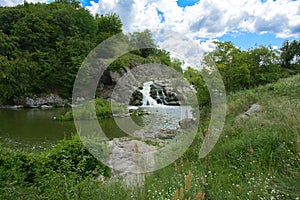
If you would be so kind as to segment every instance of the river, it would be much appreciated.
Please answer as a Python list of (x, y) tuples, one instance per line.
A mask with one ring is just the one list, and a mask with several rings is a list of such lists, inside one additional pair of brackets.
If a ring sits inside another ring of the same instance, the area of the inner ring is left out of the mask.
[[(72, 137), (76, 132), (75, 126), (73, 121), (59, 121), (52, 119), (55, 117), (65, 113), (68, 109), (58, 108), (53, 109), (44, 109), (46, 110), (38, 109), (0, 109), (0, 143), (4, 146), (21, 149), (27, 150), (31, 150), (35, 151), (44, 150), (51, 147), (59, 141), (65, 138), (68, 139)], [(105, 119), (100, 121), (101, 126), (106, 133), (112, 133), (107, 136), (110, 138), (125, 136), (126, 134), (119, 129), (117, 127), (113, 119)]]
[[(68, 109), (60, 108), (56, 108), (52, 109), (0, 109), (0, 143), (4, 146), (32, 151), (37, 151), (44, 150), (53, 146), (60, 140), (66, 138), (68, 139), (72, 137), (72, 134), (76, 134), (76, 130), (73, 121), (59, 121), (52, 119), (55, 117), (65, 113)], [(134, 122), (140, 126), (151, 125), (151, 128), (162, 129), (174, 129), (178, 127), (178, 121), (186, 116), (187, 111), (182, 111), (182, 108), (177, 106), (171, 106), (147, 107), (143, 107), (150, 112), (150, 115), (131, 117), (133, 118), (127, 117), (119, 119), (124, 125), (129, 120), (133, 119)], [(115, 123), (114, 119), (103, 119), (98, 122), (108, 138), (113, 139), (111, 138), (126, 136), (127, 134), (122, 131)]]

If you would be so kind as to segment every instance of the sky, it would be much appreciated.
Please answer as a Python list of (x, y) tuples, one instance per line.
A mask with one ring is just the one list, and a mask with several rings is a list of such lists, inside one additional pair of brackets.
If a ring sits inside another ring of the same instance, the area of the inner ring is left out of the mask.
[[(270, 46), (274, 48), (280, 48), (285, 40), (300, 39), (300, 0), (197, 0), (92, 0), (80, 0), (81, 4), (93, 14), (104, 14), (113, 12), (119, 15), (123, 23), (123, 30), (127, 32), (137, 31), (145, 29), (158, 28), (168, 29), (186, 36), (192, 39), (204, 49), (211, 52), (214, 48), (213, 41), (231, 41), (236, 46), (244, 50), (253, 47), (261, 45)], [(13, 6), (17, 4), (23, 3), (23, 0), (0, 0), (0, 6)], [(52, 0), (25, 0), (28, 2), (49, 2)]]

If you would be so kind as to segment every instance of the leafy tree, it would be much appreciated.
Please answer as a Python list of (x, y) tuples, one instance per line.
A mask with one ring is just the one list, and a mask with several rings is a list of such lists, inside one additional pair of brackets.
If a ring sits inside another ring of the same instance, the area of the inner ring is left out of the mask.
[(285, 68), (292, 69), (300, 69), (300, 41), (295, 41), (297, 40), (290, 41), (286, 40), (280, 50), (281, 50), (281, 56), (280, 54), (281, 62), (281, 66)]
[(216, 46), (216, 50), (208, 55), (212, 57), (212, 58), (215, 63), (221, 74), (227, 91), (234, 91), (243, 89), (249, 87), (250, 77), (250, 73), (248, 67), (245, 62), (245, 53), (238, 48), (234, 46), (231, 42), (215, 42)]
[[(152, 38), (152, 34), (150, 30), (147, 29), (142, 32), (135, 32), (131, 34), (130, 35), (130, 43), (132, 46), (133, 47), (139, 49), (139, 50), (134, 51), (134, 55), (135, 54), (139, 55), (145, 58), (152, 54), (154, 54), (156, 46)], [(146, 47), (148, 48), (145, 48)]]
[(11, 37), (7, 35), (1, 30), (0, 31), (0, 55), (7, 57), (8, 60), (13, 60), (11, 59), (17, 58), (15, 57), (19, 54), (17, 38), (15, 37)]
[(280, 78), (282, 74), (281, 69), (279, 63), (279, 59), (278, 54), (274, 49), (261, 46), (261, 47), (253, 49), (251, 49), (247, 52), (248, 56), (247, 60), (247, 64), (250, 70), (251, 82), (251, 86), (256, 86), (276, 81)]
[(100, 15), (96, 15), (97, 27), (98, 25), (97, 32), (97, 38), (96, 40), (97, 44), (114, 35), (122, 32), (122, 23), (119, 17), (119, 16), (114, 13), (109, 13), (111, 14), (104, 15), (98, 16)]
[[(197, 92), (197, 97), (199, 106), (201, 107), (210, 105), (210, 95), (207, 87), (201, 75), (201, 72), (197, 70), (190, 67), (188, 67), (186, 71), (183, 74), (186, 79), (194, 86)], [(201, 69), (203, 70), (202, 73), (206, 73), (206, 69)]]
[(81, 6), (80, 5), (80, 1), (76, 0), (55, 0), (56, 3), (69, 4), (75, 7), (76, 8), (80, 8)]

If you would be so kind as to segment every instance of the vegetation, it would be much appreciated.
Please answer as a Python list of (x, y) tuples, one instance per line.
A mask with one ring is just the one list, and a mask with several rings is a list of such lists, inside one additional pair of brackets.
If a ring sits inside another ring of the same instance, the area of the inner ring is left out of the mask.
[[(216, 50), (206, 55), (212, 58), (223, 79), (225, 87), (227, 93), (231, 93), (275, 82), (281, 78), (287, 77), (300, 71), (300, 57), (299, 53), (300, 49), (300, 43), (295, 40), (293, 41), (285, 41), (280, 52), (270, 47), (262, 46), (245, 50), (241, 50), (230, 42), (215, 42), (216, 46)], [(205, 82), (201, 76), (201, 73), (209, 73), (204, 68), (201, 72), (192, 68), (188, 68), (184, 73), (184, 76), (194, 85), (197, 90), (198, 96), (198, 101), (201, 107), (206, 106), (210, 104), (210, 98), (208, 90), (206, 87)]]
[[(95, 104), (95, 108), (96, 116), (100, 119), (110, 118), (114, 115), (121, 115), (125, 113), (126, 113), (127, 109), (125, 106), (120, 105), (116, 103), (109, 102), (105, 100), (100, 98), (97, 98), (94, 100)], [(86, 120), (91, 118), (89, 117), (93, 114), (91, 113), (90, 113), (92, 109), (86, 109), (87, 106), (90, 106), (90, 104), (86, 102), (81, 105), (81, 107), (80, 111), (77, 112), (79, 118)], [(71, 110), (69, 111), (67, 111), (64, 115), (60, 116), (59, 116), (55, 119), (62, 121), (72, 121), (73, 119), (73, 115)], [(114, 108), (112, 111), (112, 107)]]
[[(37, 3), (38, 4), (27, 3), (14, 7), (0, 7), (0, 14), (0, 93), (2, 94), (0, 98), (0, 103), (5, 104), (15, 104), (21, 102), (24, 97), (44, 93), (56, 93), (60, 95), (64, 98), (70, 98), (75, 78), (79, 68), (87, 55), (97, 45), (106, 39), (114, 35), (122, 32), (122, 22), (116, 14), (99, 15), (93, 16), (85, 9), (81, 7), (78, 1), (57, 0), (49, 4)], [(180, 70), (181, 63), (177, 60), (173, 62), (168, 53), (164, 51), (156, 49), (149, 30), (139, 33), (137, 32), (130, 35), (130, 45), (147, 45), (154, 48), (143, 49), (135, 51), (119, 59), (109, 67), (109, 70), (116, 70), (129, 65), (129, 60), (135, 60), (141, 63), (152, 63), (156, 61), (160, 63), (166, 64)]]
[[(215, 51), (208, 54), (213, 59), (223, 78), (228, 96), (228, 113), (223, 134), (212, 152), (205, 159), (198, 159), (198, 152), (209, 125), (210, 96), (201, 74), (210, 73), (208, 70), (198, 71), (189, 67), (183, 74), (197, 90), (197, 95), (200, 106), (207, 114), (202, 116), (198, 134), (192, 145), (181, 158), (169, 166), (145, 176), (145, 186), (138, 188), (128, 188), (121, 181), (109, 178), (111, 170), (95, 159), (83, 146), (78, 137), (60, 142), (56, 147), (44, 153), (15, 152), (0, 146), (0, 199), (156, 199), (300, 199), (300, 192), (300, 127), (299, 123), (300, 75), (296, 75), (300, 70), (300, 42), (295, 40), (285, 42), (279, 51), (263, 46), (243, 51), (228, 42), (217, 42)], [(70, 98), (74, 80), (81, 63), (88, 53), (100, 42), (113, 35), (122, 32), (122, 23), (117, 15), (111, 14), (94, 17), (75, 0), (57, 0), (49, 4), (26, 4), (10, 8), (0, 8), (0, 103), (7, 104), (17, 103), (27, 96), (44, 93), (57, 93), (66, 98)], [(151, 33), (147, 30), (140, 33), (133, 33), (128, 39), (131, 45), (148, 45), (152, 48), (133, 51), (119, 58), (109, 66), (109, 70), (119, 71), (124, 67), (129, 67), (130, 62), (145, 63), (161, 63), (172, 67), (181, 72), (181, 61), (171, 58), (168, 52), (157, 49), (151, 37)], [(112, 116), (111, 104), (102, 99), (95, 99), (96, 115), (101, 119)], [(247, 118), (239, 116), (255, 103), (262, 105), (263, 111)], [(69, 120), (73, 118), (72, 113), (69, 112), (59, 120)], [(87, 120), (91, 113), (86, 112), (83, 106), (81, 116)], [(105, 180), (99, 180), (100, 175), (105, 175)]]
[[(91, 156), (82, 146), (78, 138), (68, 141), (63, 141), (53, 149), (40, 155), (23, 153), (16, 153), (0, 147), (1, 198), (6, 199), (26, 198), (71, 199), (165, 199), (189, 199), (244, 199), (295, 199), (300, 197), (300, 171), (299, 116), (297, 112), (300, 108), (299, 102), (300, 76), (296, 75), (290, 78), (282, 79), (275, 83), (231, 94), (228, 98), (228, 114), (223, 135), (209, 156), (203, 159), (198, 159), (199, 148), (204, 134), (207, 129), (207, 124), (204, 120), (193, 144), (181, 158), (169, 166), (146, 176), (145, 187), (133, 189), (127, 187), (118, 180), (102, 181), (97, 180), (98, 174), (109, 175), (109, 170)], [(259, 104), (263, 107), (263, 111), (245, 119), (238, 116), (250, 107), (254, 102)]]
[(37, 199), (41, 198), (62, 199), (73, 199), (80, 198), (83, 194), (88, 195), (92, 192), (85, 189), (87, 183), (91, 180), (95, 180), (100, 175), (110, 176), (110, 169), (101, 163), (88, 152), (83, 146), (78, 136), (76, 136), (71, 140), (63, 140), (52, 149), (45, 153), (41, 154), (30, 154), (22, 152), (14, 152), (8, 149), (1, 147), (0, 150), (0, 199), (17, 199), (21, 197), (25, 199)]

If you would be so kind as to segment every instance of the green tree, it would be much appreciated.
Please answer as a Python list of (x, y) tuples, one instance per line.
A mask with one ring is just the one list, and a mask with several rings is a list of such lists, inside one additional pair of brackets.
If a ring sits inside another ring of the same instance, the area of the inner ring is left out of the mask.
[(299, 72), (300, 70), (300, 41), (296, 41), (296, 40), (291, 41), (285, 40), (287, 41), (284, 41), (283, 45), (280, 50), (281, 50), (280, 59), (281, 57), (281, 65), (283, 68), (294, 69), (298, 69)]
[[(141, 56), (145, 58), (152, 54), (154, 54), (156, 46), (153, 40), (151, 31), (147, 29), (142, 32), (135, 32), (131, 34), (130, 35), (130, 44), (131, 44), (133, 48), (135, 48), (140, 49), (133, 52), (133, 53)], [(148, 48), (145, 48), (146, 47)]]
[(251, 82), (251, 86), (256, 86), (277, 81), (283, 74), (280, 67), (279, 62), (278, 52), (270, 47), (260, 46), (260, 47), (253, 49), (251, 49), (247, 52), (248, 56), (247, 60), (247, 64), (250, 70)]
[[(201, 75), (201, 72), (197, 70), (190, 67), (188, 67), (187, 70), (185, 70), (183, 74), (186, 79), (194, 86), (197, 92), (197, 98), (199, 106), (202, 107), (210, 105), (210, 95), (207, 87)], [(207, 73), (207, 70), (205, 69), (201, 69), (203, 70), (202, 73)]]
[(227, 91), (229, 92), (244, 89), (249, 87), (250, 77), (250, 72), (246, 64), (245, 59), (245, 53), (238, 48), (234, 46), (231, 42), (215, 42), (216, 46), (216, 50), (207, 55), (212, 58), (216, 65), (222, 77)]
[(96, 15), (97, 27), (98, 25), (97, 32), (97, 36), (96, 40), (97, 44), (112, 36), (122, 32), (122, 25), (123, 25), (118, 15), (114, 13), (109, 13), (111, 14), (104, 15), (98, 16), (100, 15)]

